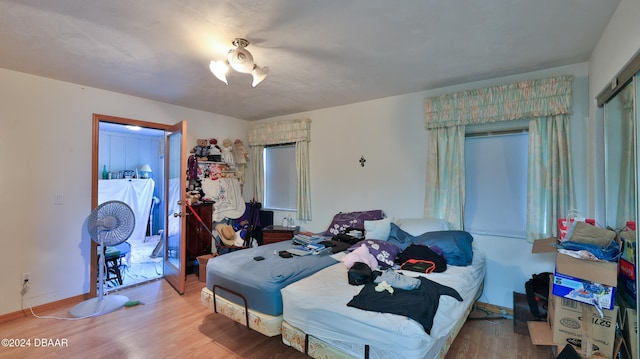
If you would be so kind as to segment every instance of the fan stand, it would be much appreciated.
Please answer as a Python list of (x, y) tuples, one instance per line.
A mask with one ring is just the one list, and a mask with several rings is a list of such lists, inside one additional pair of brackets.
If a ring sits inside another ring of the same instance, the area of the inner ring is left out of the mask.
[(70, 311), (70, 316), (77, 318), (92, 317), (110, 313), (123, 307), (129, 301), (128, 297), (121, 295), (110, 295), (104, 296), (104, 274), (105, 260), (103, 250), (103, 242), (102, 239), (99, 248), (100, 257), (99, 262), (99, 277), (100, 281), (98, 289), (98, 297), (91, 298), (75, 305)]

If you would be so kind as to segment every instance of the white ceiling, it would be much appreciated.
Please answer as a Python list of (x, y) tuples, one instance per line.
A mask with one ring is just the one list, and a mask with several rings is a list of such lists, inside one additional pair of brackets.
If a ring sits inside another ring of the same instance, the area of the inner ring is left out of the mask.
[[(94, 0), (0, 0), (0, 67), (60, 80), (137, 96), (248, 120), (253, 120), (357, 102), (586, 61), (616, 8), (620, 0), (253, 0), (140, 0), (116, 1)], [(217, 80), (208, 69), (209, 61), (224, 59), (235, 37), (244, 37), (252, 43), (247, 47), (258, 65), (270, 67), (271, 75), (254, 89), (249, 74), (229, 73), (229, 86)]]

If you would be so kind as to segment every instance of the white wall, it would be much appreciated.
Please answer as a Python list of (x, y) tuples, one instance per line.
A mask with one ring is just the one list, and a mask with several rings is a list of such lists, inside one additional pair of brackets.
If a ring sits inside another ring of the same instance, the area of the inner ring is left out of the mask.
[[(6, 70), (0, 68), (0, 201), (3, 205), (0, 217), (0, 231), (2, 246), (0, 253), (0, 315), (21, 310), (20, 283), (22, 272), (31, 272), (31, 287), (25, 298), (28, 305), (38, 305), (86, 293), (89, 289), (89, 239), (82, 234), (83, 224), (91, 209), (92, 114), (96, 113), (167, 124), (172, 124), (185, 119), (188, 123), (188, 144), (195, 145), (195, 138), (215, 136), (246, 139), (246, 121), (82, 86)], [(54, 206), (55, 193), (64, 193), (64, 205)]]
[[(426, 153), (426, 136), (423, 108), (425, 98), (447, 93), (557, 75), (574, 75), (574, 105), (572, 119), (572, 151), (576, 183), (577, 207), (586, 215), (586, 182), (585, 129), (588, 110), (588, 98), (587, 63), (580, 63), (541, 71), (398, 96), (326, 109), (271, 118), (264, 121), (307, 117), (312, 120), (310, 149), (311, 163), (312, 207), (313, 215), (312, 221), (300, 223), (304, 229), (315, 232), (324, 231), (335, 213), (342, 211), (381, 209), (391, 218), (422, 217), (425, 197)], [(512, 308), (512, 291), (524, 292), (524, 282), (534, 273), (553, 270), (553, 256), (547, 255), (531, 254), (531, 244), (522, 239), (506, 238), (474, 235), (475, 244), (487, 254), (487, 272), (484, 295), (481, 301)], [(280, 223), (284, 213), (275, 212), (274, 223)], [(366, 159), (365, 167), (361, 167), (358, 161), (362, 154)]]

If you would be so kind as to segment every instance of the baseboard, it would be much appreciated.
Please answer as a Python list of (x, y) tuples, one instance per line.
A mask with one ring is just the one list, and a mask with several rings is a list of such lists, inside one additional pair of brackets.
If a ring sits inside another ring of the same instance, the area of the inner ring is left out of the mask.
[(513, 316), (513, 309), (499, 306), (487, 303), (479, 302), (479, 301), (475, 303), (476, 307), (481, 309), (492, 314), (501, 315), (505, 315)]
[[(81, 302), (85, 300), (90, 298), (88, 293), (68, 298), (32, 307), (33, 311), (38, 313), (58, 309), (64, 307), (70, 306)], [(31, 316), (31, 312), (28, 308), (18, 311), (1, 315), (0, 316), (0, 323), (4, 323), (10, 321)]]

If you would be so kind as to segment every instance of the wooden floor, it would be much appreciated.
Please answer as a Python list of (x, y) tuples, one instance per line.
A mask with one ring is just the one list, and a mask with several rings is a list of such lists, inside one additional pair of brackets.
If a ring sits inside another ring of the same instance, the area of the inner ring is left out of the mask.
[[(266, 337), (204, 307), (200, 302), (200, 291), (204, 284), (193, 275), (188, 275), (185, 295), (180, 296), (163, 280), (124, 290), (118, 294), (126, 295), (131, 300), (140, 300), (144, 305), (121, 309), (102, 316), (79, 320), (43, 319), (30, 316), (0, 324), (0, 338), (30, 340), (30, 347), (18, 348), (6, 347), (5, 341), (0, 349), (0, 358), (179, 358), (307, 358), (305, 355), (282, 344), (280, 337)], [(469, 358), (553, 358), (549, 348), (532, 346), (529, 337), (513, 333), (511, 320), (470, 320), (464, 326), (449, 352), (446, 359)], [(36, 314), (69, 318), (67, 307)], [(62, 347), (51, 346), (59, 343)]]

